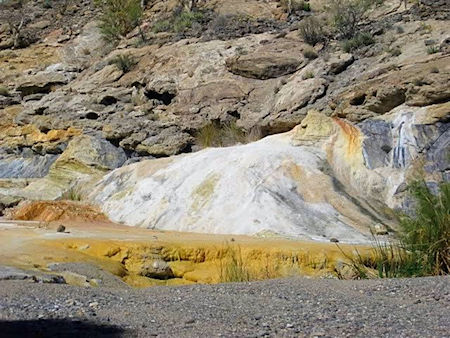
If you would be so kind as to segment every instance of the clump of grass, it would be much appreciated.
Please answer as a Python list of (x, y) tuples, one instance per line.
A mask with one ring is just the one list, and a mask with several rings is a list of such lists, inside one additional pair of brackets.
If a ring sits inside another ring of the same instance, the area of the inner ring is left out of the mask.
[(66, 191), (61, 195), (60, 199), (62, 200), (79, 201), (83, 200), (83, 197), (79, 190), (80, 189), (74, 188), (76, 187), (72, 187)]
[(449, 274), (450, 270), (450, 183), (441, 184), (439, 193), (434, 194), (425, 182), (417, 181), (410, 185), (409, 190), (417, 205), (413, 216), (403, 215), (400, 220), (400, 231), (398, 240), (394, 242), (379, 242), (374, 235), (375, 243), (371, 257), (364, 257), (357, 252), (351, 257), (341, 250), (349, 261), (348, 265), (353, 269), (354, 275), (358, 278), (367, 278), (371, 269), (376, 270), (380, 278), (406, 277)]
[(117, 66), (117, 68), (121, 70), (125, 73), (129, 72), (134, 66), (136, 62), (133, 57), (127, 54), (121, 54), (123, 55), (118, 55), (110, 60), (108, 64), (113, 64)]
[(153, 26), (152, 31), (156, 33), (163, 32), (169, 32), (182, 33), (188, 31), (193, 28), (195, 24), (200, 24), (204, 18), (204, 14), (200, 11), (185, 11), (178, 12), (180, 11), (175, 11), (173, 15), (169, 18), (164, 20), (157, 21)]
[(300, 23), (298, 27), (299, 31), (299, 34), (304, 41), (313, 46), (318, 43), (324, 41), (325, 34), (320, 21), (314, 17), (310, 17), (305, 19)]
[(241, 249), (239, 245), (235, 246), (227, 245), (224, 256), (220, 260), (220, 282), (246, 282), (251, 280), (250, 273), (244, 262), (242, 255)]
[(426, 51), (427, 51), (427, 54), (435, 54), (439, 52), (440, 52), (440, 48), (437, 46), (429, 46)]
[(423, 274), (434, 274), (432, 275), (447, 274), (450, 272), (450, 183), (445, 183), (441, 184), (438, 194), (434, 194), (428, 186), (423, 182), (419, 181), (414, 183), (410, 186), (410, 192), (414, 198), (416, 203), (415, 215), (411, 216), (403, 216), (400, 223), (401, 229), (401, 238), (404, 248), (414, 254), (421, 264)]
[(354, 37), (348, 40), (345, 40), (342, 45), (343, 50), (348, 53), (349, 52), (356, 50), (364, 46), (368, 46), (373, 44), (375, 43), (375, 39), (373, 37), (370, 33), (359, 33)]
[(202, 127), (196, 134), (196, 143), (204, 148), (209, 147), (222, 147), (234, 145), (239, 143), (243, 144), (255, 141), (263, 137), (261, 128), (254, 127), (250, 131), (246, 131), (238, 126), (233, 122), (223, 124), (213, 121)]
[(155, 33), (166, 32), (170, 30), (171, 28), (171, 24), (169, 20), (162, 20), (155, 22), (155, 23), (152, 28), (152, 31)]
[(318, 56), (317, 52), (312, 48), (305, 48), (302, 53), (304, 54), (302, 55), (308, 59), (313, 60), (311, 59), (316, 59)]
[(184, 32), (192, 28), (193, 24), (201, 21), (204, 17), (203, 13), (196, 11), (184, 11), (179, 14), (179, 15), (175, 17), (173, 24), (173, 30), (177, 33)]
[(10, 96), (9, 90), (6, 87), (0, 86), (0, 96)]
[(307, 71), (302, 77), (303, 80), (314, 78), (315, 76), (314, 72), (310, 71)]

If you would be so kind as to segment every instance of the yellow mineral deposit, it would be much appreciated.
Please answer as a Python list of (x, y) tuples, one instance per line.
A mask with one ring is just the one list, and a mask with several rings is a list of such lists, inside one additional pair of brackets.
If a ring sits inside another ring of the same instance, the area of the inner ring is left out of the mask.
[[(2, 234), (0, 244), (4, 249), (0, 257), (0, 263), (25, 268), (46, 271), (49, 264), (57, 262), (79, 262), (90, 263), (119, 277), (128, 284), (134, 287), (144, 287), (156, 285), (174, 285), (200, 283), (216, 283), (228, 281), (258, 280), (272, 278), (301, 275), (306, 276), (330, 276), (335, 274), (336, 265), (347, 260), (343, 252), (348, 254), (355, 250), (354, 246), (344, 244), (339, 247), (333, 243), (308, 242), (274, 237), (261, 238), (245, 236), (217, 235), (163, 231), (121, 226), (98, 218), (100, 214), (93, 208), (83, 205), (79, 202), (35, 202), (27, 205), (16, 212), (15, 217), (22, 220), (12, 221), (2, 224)], [(145, 274), (149, 266), (154, 266), (156, 261), (167, 265), (169, 274), (158, 278), (152, 278)], [(68, 283), (80, 285), (78, 276), (68, 276)], [(369, 255), (369, 247), (357, 246), (358, 251), (363, 255)], [(64, 224), (67, 230), (63, 233), (59, 233), (55, 230), (59, 224)], [(67, 210), (65, 214), (59, 213), (61, 209)], [(68, 217), (78, 221), (67, 221)]]

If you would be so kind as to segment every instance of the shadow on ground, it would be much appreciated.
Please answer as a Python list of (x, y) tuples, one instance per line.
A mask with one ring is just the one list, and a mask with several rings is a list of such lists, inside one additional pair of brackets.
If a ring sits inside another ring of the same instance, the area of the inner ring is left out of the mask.
[(47, 337), (104, 337), (134, 337), (133, 331), (128, 330), (112, 325), (97, 323), (72, 320), (56, 319), (44, 319), (42, 320), (30, 320), (8, 321), (0, 320), (0, 335), (2, 338), (31, 337), (36, 338)]

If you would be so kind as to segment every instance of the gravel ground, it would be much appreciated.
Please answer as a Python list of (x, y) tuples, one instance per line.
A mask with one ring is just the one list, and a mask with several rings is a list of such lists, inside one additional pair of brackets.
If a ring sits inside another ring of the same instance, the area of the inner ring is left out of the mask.
[(158, 287), (143, 289), (82, 288), (64, 285), (35, 283), (24, 281), (0, 281), (0, 337), (67, 337), (146, 337), (150, 336), (169, 337), (257, 337), (261, 336), (280, 337), (339, 336), (380, 337), (448, 337), (450, 333), (450, 277), (426, 278), (382, 280), (346, 281), (297, 278), (247, 283), (238, 283), (215, 285), (199, 285), (176, 287)]

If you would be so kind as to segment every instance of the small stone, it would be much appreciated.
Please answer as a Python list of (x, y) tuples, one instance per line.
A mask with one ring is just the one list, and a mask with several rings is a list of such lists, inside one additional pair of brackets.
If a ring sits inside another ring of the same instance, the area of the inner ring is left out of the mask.
[(65, 232), (66, 228), (64, 225), (60, 224), (57, 229), (56, 231), (61, 233), (64, 232)]
[(379, 223), (374, 226), (374, 231), (375, 235), (386, 235), (388, 234), (388, 230), (387, 229), (383, 224)]
[(330, 238), (330, 242), (334, 243), (338, 243), (340, 241), (338, 239), (333, 237), (334, 238)]
[(195, 319), (194, 318), (190, 318), (186, 320), (185, 323), (186, 324), (191, 324), (195, 323)]

